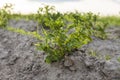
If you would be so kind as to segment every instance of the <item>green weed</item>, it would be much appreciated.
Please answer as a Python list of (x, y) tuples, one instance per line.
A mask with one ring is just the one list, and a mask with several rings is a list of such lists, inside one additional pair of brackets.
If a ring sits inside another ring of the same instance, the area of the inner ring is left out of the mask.
[(97, 57), (97, 55), (96, 51), (92, 50), (90, 50), (89, 54), (91, 55), (89, 56), (96, 57)]
[(105, 60), (110, 60), (111, 58), (111, 56), (109, 55), (105, 55)]

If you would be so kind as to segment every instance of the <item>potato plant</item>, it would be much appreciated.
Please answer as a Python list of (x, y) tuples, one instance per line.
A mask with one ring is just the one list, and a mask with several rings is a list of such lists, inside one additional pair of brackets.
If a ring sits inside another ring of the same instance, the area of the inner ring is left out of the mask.
[[(91, 37), (91, 36), (95, 36), (103, 38), (105, 38), (105, 34), (104, 29), (106, 25), (97, 20), (98, 15), (94, 15), (91, 13), (83, 14), (77, 13), (79, 12), (74, 13), (62, 14), (58, 12), (52, 13), (51, 14), (51, 10), (53, 10), (53, 8), (48, 6), (45, 6), (45, 8), (40, 8), (38, 12), (39, 12), (38, 15), (37, 19), (40, 24), (41, 26), (42, 24), (43, 38), (39, 41), (43, 41), (36, 44), (38, 50), (42, 50), (46, 52), (47, 56), (45, 61), (48, 63), (53, 63), (51, 62), (59, 61), (64, 58), (65, 55), (67, 55), (71, 54), (71, 51), (81, 47), (86, 44), (90, 42), (92, 40)], [(48, 29), (45, 28), (47, 27)]]
[(6, 26), (8, 21), (10, 17), (12, 6), (12, 4), (7, 4), (1, 8), (0, 9), (0, 27), (5, 27)]

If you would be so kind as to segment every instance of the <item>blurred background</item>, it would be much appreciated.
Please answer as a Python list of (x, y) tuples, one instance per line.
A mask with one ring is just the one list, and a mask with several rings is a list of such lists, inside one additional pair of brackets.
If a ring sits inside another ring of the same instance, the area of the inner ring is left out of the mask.
[(97, 14), (100, 13), (100, 15), (120, 15), (120, 0), (0, 0), (0, 8), (6, 3), (12, 3), (13, 5), (14, 10), (13, 8), (13, 10), (14, 12), (26, 14), (31, 13), (37, 13), (35, 12), (39, 9), (38, 8), (43, 6), (43, 4), (55, 6), (55, 8), (56, 10), (61, 12), (74, 11), (76, 10), (80, 12), (92, 12)]

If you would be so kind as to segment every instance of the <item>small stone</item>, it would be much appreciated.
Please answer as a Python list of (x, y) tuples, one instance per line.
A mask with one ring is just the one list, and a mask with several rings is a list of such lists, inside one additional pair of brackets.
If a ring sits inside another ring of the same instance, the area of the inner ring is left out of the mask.
[(68, 57), (65, 57), (64, 65), (65, 67), (69, 67), (73, 65), (74, 65), (74, 64), (73, 60)]
[(5, 43), (9, 40), (6, 38), (2, 41)]
[(5, 52), (1, 51), (2, 54), (0, 54), (0, 59), (7, 59), (8, 57), (9, 52), (7, 51), (3, 51)]
[(75, 71), (77, 69), (73, 66), (72, 66), (69, 68), (71, 71)]

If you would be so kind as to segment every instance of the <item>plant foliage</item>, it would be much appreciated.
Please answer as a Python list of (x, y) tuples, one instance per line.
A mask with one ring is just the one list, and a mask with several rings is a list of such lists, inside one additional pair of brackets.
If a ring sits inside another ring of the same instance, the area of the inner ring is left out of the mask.
[[(49, 63), (63, 59), (65, 55), (71, 54), (71, 51), (75, 49), (79, 48), (88, 43), (92, 40), (91, 37), (92, 36), (96, 36), (101, 38), (105, 38), (105, 34), (104, 29), (106, 25), (106, 24), (101, 23), (98, 19), (98, 16), (91, 13), (82, 14), (77, 12), (73, 13), (70, 13), (62, 14), (58, 12), (53, 12), (54, 8), (54, 7), (45, 6), (45, 8), (40, 8), (38, 11), (37, 21), (39, 22), (42, 27), (43, 37), (41, 42), (37, 44), (36, 45), (39, 50), (42, 50), (46, 52), (47, 53), (46, 62)], [(54, 13), (51, 13), (52, 12)]]
[(6, 26), (8, 21), (10, 17), (12, 6), (12, 4), (7, 4), (1, 8), (0, 11), (0, 27), (5, 27)]
[[(89, 12), (90, 13), (80, 13), (76, 11), (75, 13), (71, 12), (65, 13), (63, 14), (54, 10), (56, 9), (52, 6), (50, 6), (46, 5), (45, 7), (41, 8), (40, 7), (36, 14), (25, 15), (17, 14), (11, 14), (10, 8), (11, 10), (11, 5), (7, 5), (0, 9), (0, 27), (5, 27), (7, 28), (3, 28), (5, 29), (22, 34), (26, 35), (30, 35), (38, 39), (39, 41), (36, 45), (37, 49), (40, 50), (44, 51), (47, 55), (46, 59), (44, 60), (48, 63), (51, 63), (57, 61), (59, 61), (64, 58), (65, 55), (67, 55), (71, 54), (71, 51), (75, 50), (82, 47), (84, 45), (89, 43), (93, 39), (90, 37), (95, 36), (104, 39), (105, 39), (106, 36), (104, 30), (107, 25), (107, 24), (100, 20), (98, 15), (95, 15)], [(37, 31), (31, 32), (27, 32), (24, 30), (20, 29), (16, 29), (12, 27), (7, 27), (6, 26), (8, 21), (11, 18), (16, 19), (23, 18), (27, 18), (27, 20), (31, 19), (36, 21), (40, 24), (37, 27)], [(39, 26), (41, 29), (41, 34), (38, 33), (39, 29), (38, 30)]]

